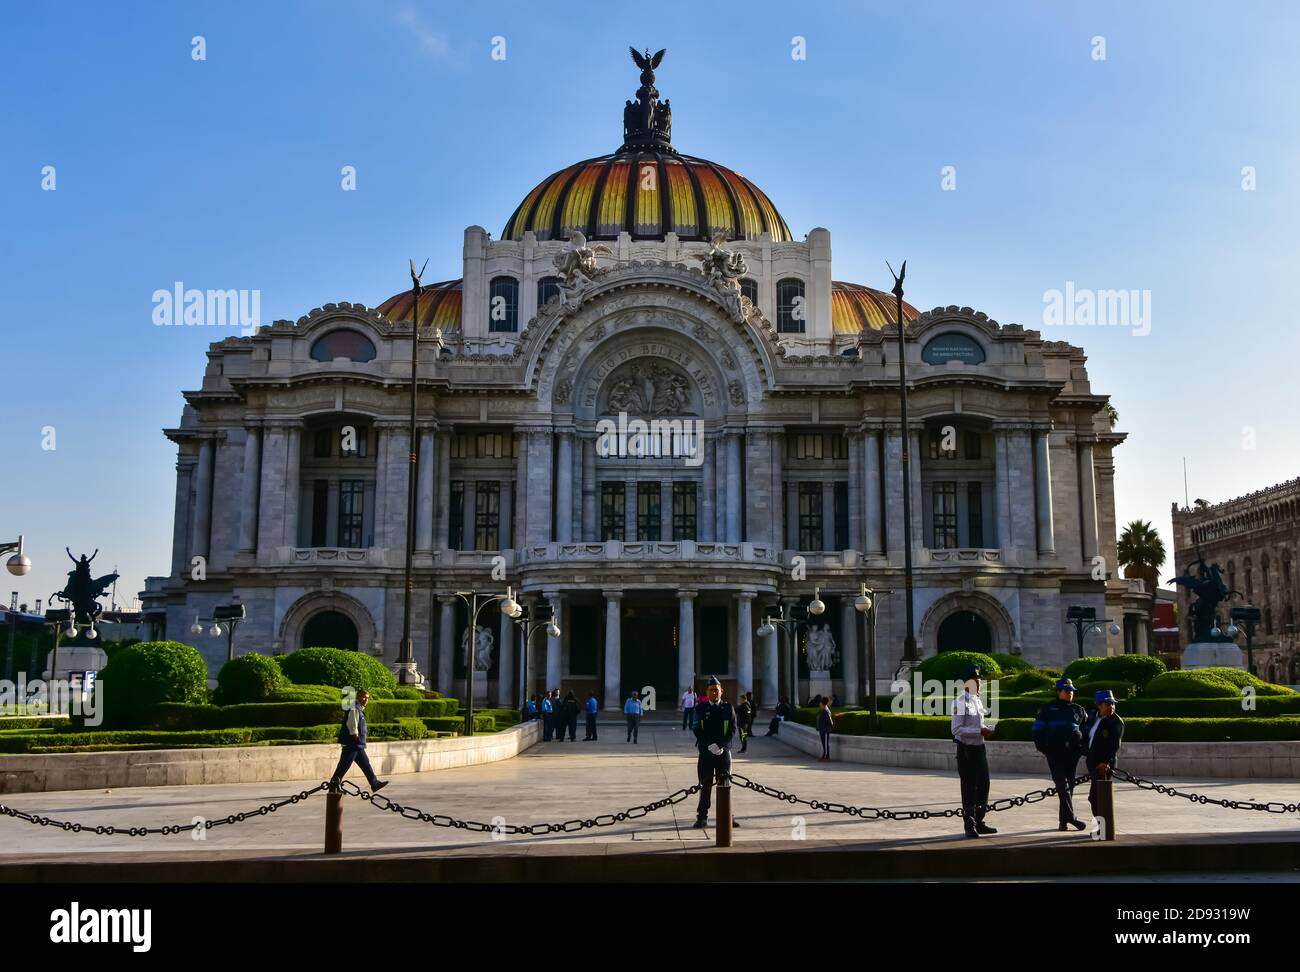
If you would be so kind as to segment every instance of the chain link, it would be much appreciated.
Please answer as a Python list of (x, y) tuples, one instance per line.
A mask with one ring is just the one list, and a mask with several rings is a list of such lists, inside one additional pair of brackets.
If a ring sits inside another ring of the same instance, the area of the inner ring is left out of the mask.
[(1123, 781), (1132, 783), (1140, 788), (1175, 797), (1180, 797), (1201, 805), (1214, 805), (1229, 809), (1241, 809), (1282, 814), (1300, 812), (1300, 804), (1289, 804), (1278, 802), (1261, 803), (1249, 801), (1210, 798), (1202, 794), (1181, 791), (1173, 787), (1147, 780), (1131, 774), (1119, 768), (1112, 768), (1111, 772), (1114, 777)]
[(0, 803), (0, 816), (8, 816), (41, 826), (54, 826), (66, 831), (76, 833), (86, 832), (101, 836), (145, 836), (156, 834), (167, 836), (194, 831), (200, 826), (207, 831), (218, 826), (241, 822), (255, 816), (264, 816), (284, 806), (301, 802), (318, 792), (329, 788), (329, 783), (323, 782), (312, 788), (301, 791), (283, 800), (261, 806), (253, 810), (242, 812), (218, 819), (204, 819), (198, 824), (193, 823), (166, 825), (155, 827), (118, 827), (110, 825), (89, 825), (26, 813)]
[(456, 818), (443, 814), (432, 814), (415, 807), (394, 802), (378, 794), (372, 794), (344, 781), (343, 791), (358, 796), (376, 808), (396, 813), (405, 819), (415, 820), (440, 827), (483, 833), (537, 836), (556, 833), (573, 834), (590, 829), (613, 826), (626, 821), (639, 819), (659, 810), (682, 802), (703, 789), (700, 784), (681, 789), (664, 798), (617, 813), (607, 813), (592, 817), (577, 818), (557, 823), (515, 824), (494, 824)]

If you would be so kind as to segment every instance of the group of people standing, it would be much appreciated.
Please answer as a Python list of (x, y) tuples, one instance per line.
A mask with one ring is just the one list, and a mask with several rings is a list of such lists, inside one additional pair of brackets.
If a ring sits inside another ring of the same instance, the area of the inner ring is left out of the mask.
[(567, 730), (569, 741), (576, 741), (576, 731), (579, 712), (584, 712), (586, 733), (583, 741), (597, 741), (597, 713), (600, 705), (594, 692), (590, 693), (584, 703), (579, 703), (575, 693), (571, 690), (561, 698), (561, 689), (552, 689), (540, 698), (536, 695), (531, 696), (522, 708), (523, 721), (530, 721), (540, 718), (543, 722), (543, 742), (563, 742)]
[[(1073, 784), (1080, 758), (1084, 758), (1091, 780), (1088, 800), (1095, 816), (1099, 810), (1098, 782), (1108, 779), (1122, 741), (1124, 723), (1116, 712), (1117, 700), (1109, 689), (1095, 692), (1096, 709), (1092, 714), (1073, 702), (1075, 688), (1071, 680), (1064, 677), (1055, 683), (1057, 698), (1041, 707), (1032, 728), (1036, 748), (1046, 757), (1059, 802), (1059, 830), (1083, 830), (1089, 825), (1075, 816), (1072, 800)], [(985, 721), (986, 711), (979, 697), (980, 669), (972, 666), (964, 672), (965, 692), (953, 702), (951, 729), (956, 747), (966, 837), (977, 838), (999, 832), (985, 822), (990, 784), (985, 741), (994, 731)]]

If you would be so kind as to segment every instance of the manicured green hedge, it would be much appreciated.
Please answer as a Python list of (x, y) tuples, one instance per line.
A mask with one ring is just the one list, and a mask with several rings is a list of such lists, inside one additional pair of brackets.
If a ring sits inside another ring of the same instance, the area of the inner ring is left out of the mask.
[(1063, 677), (1069, 678), (1077, 683), (1089, 676), (1094, 668), (1106, 658), (1101, 656), (1087, 656), (1073, 660), (1064, 670)]
[(998, 690), (1003, 695), (1019, 695), (1030, 692), (1053, 691), (1055, 679), (1035, 670), (1015, 671), (1010, 674), (1004, 674), (998, 681)]
[(1254, 706), (1253, 710), (1244, 708), (1242, 697), (1200, 699), (1182, 698), (1153, 698), (1148, 695), (1125, 703), (1120, 707), (1122, 716), (1126, 719), (1131, 715), (1140, 716), (1219, 718), (1248, 717), (1273, 717), (1287, 715), (1300, 715), (1300, 694), (1287, 695), (1260, 695), (1250, 701)]
[[(266, 726), (308, 726), (332, 722), (337, 727), (346, 715), (341, 702), (320, 702), (251, 703), (233, 706), (192, 705), (172, 703), (151, 707), (143, 717), (141, 728), (176, 731)], [(427, 703), (408, 700), (371, 700), (365, 709), (368, 724), (390, 723), (402, 718), (419, 718), (418, 707)]]
[(315, 743), (332, 741), (337, 731), (335, 724), (306, 727), (264, 727), (217, 729), (182, 732), (126, 731), (84, 732), (36, 732), (25, 734), (0, 734), (0, 752), (29, 754), (105, 750), (121, 748), (156, 749), (254, 745), (275, 741), (282, 742)]
[(463, 731), (464, 723), (463, 718), (445, 717), (429, 717), (422, 720), (424, 724), (430, 732), (449, 732), (458, 734)]
[(1154, 698), (1240, 698), (1242, 687), (1253, 687), (1257, 696), (1295, 696), (1296, 692), (1284, 686), (1272, 685), (1240, 669), (1216, 667), (1189, 671), (1172, 671), (1158, 676), (1148, 683), (1144, 696)]
[(1134, 684), (1140, 693), (1153, 679), (1167, 671), (1167, 666), (1156, 656), (1136, 654), (1123, 654), (1103, 658), (1083, 677), (1084, 681), (1107, 683), (1123, 682)]
[(1004, 676), (1016, 672), (1031, 672), (1036, 671), (1035, 666), (1022, 656), (996, 652), (989, 655), (999, 666)]
[(159, 703), (172, 702), (204, 703), (207, 699), (207, 667), (200, 653), (193, 647), (173, 641), (139, 643), (117, 652), (100, 674), (99, 681), (103, 686), (104, 724), (114, 728), (132, 728), (146, 708)]
[(1095, 693), (1099, 691), (1108, 690), (1120, 701), (1134, 698), (1138, 693), (1138, 688), (1134, 683), (1120, 680), (1110, 680), (1091, 677), (1076, 683), (1077, 693), (1076, 702), (1085, 703), (1090, 707), (1095, 705)]
[(966, 669), (972, 665), (979, 667), (985, 680), (1001, 677), (1002, 671), (997, 661), (989, 655), (977, 652), (949, 651), (924, 659), (918, 667), (923, 680), (935, 679), (944, 682), (961, 680)]
[(399, 686), (393, 690), (393, 697), (399, 699), (404, 699), (420, 701), (426, 698), (423, 691), (413, 686)]
[(264, 701), (271, 702), (310, 702), (321, 701), (341, 705), (342, 691), (338, 687), (322, 685), (303, 685), (287, 684), (274, 692)]
[(425, 718), (435, 718), (455, 716), (459, 711), (459, 703), (457, 699), (441, 698), (437, 699), (425, 699), (419, 703), (418, 716)]
[(376, 690), (386, 690), (390, 693), (396, 686), (395, 676), (379, 659), (361, 652), (322, 647), (302, 649), (286, 656), (280, 664), (289, 680), (299, 684), (330, 685), (340, 688), (347, 686), (369, 689), (373, 695)]
[(423, 720), (416, 718), (401, 718), (389, 723), (368, 724), (368, 742), (382, 741), (413, 740), (424, 739), (428, 737), (429, 732)]
[(62, 716), (22, 716), (24, 717), (0, 718), (0, 732), (15, 730), (27, 730), (49, 728), (59, 729), (70, 725), (69, 718)]
[(288, 681), (281, 668), (270, 656), (256, 653), (249, 653), (227, 662), (221, 669), (217, 677), (218, 686), (213, 698), (214, 704), (227, 705), (268, 701), (277, 690), (288, 686)]

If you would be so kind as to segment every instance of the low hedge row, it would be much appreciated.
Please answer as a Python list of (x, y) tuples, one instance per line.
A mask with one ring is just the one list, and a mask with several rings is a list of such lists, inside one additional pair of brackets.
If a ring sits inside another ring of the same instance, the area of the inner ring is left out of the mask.
[[(1151, 717), (1134, 715), (1125, 719), (1125, 742), (1300, 741), (1300, 715), (1264, 716), (1252, 715), (1212, 718)], [(881, 712), (879, 735), (897, 737), (951, 739), (951, 719), (939, 716), (903, 715)], [(992, 739), (996, 741), (1032, 741), (1032, 718), (1002, 718), (997, 722)], [(869, 711), (852, 710), (835, 715), (835, 732), (846, 735), (870, 735)], [(803, 708), (796, 711), (795, 720), (806, 725), (815, 725), (816, 710)]]
[[(179, 731), (268, 726), (309, 726), (327, 723), (339, 725), (345, 714), (340, 702), (287, 702), (253, 703), (229, 706), (195, 705), (180, 703), (165, 703), (151, 707), (145, 713), (138, 729)], [(431, 701), (373, 699), (365, 709), (368, 724), (392, 723), (401, 718), (418, 718), (421, 714), (420, 707), (430, 705)]]
[(313, 743), (333, 741), (338, 731), (336, 724), (300, 727), (252, 727), (213, 729), (179, 732), (138, 731), (86, 732), (41, 732), (0, 734), (0, 752), (29, 754), (103, 750), (128, 747), (158, 749), (253, 745), (274, 741)]

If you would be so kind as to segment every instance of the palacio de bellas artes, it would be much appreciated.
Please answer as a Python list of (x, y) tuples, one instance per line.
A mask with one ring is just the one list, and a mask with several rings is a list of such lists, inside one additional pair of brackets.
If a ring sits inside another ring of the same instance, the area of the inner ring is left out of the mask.
[[(595, 926), (642, 962), (649, 927), (690, 961), (780, 961), (778, 940), (839, 962), (844, 929), (860, 929), (873, 961), (910, 966), (973, 945), (1101, 961), (1132, 944), (1285, 948), (1300, 877), (1300, 443), (1290, 269), (1300, 258), (1294, 110), (1300, 6), (1262, 0), (1219, 14), (1171, 0), (964, 4), (463, 4), (407, 0), (102, 5), (63, 0), (7, 11), (6, 147), (0, 177), (10, 235), (0, 538), (0, 864), (10, 956), (93, 942), (109, 952), (287, 963), (324, 950), (392, 963), (455, 939), (451, 960), (603, 962), (605, 941), (573, 938)], [(195, 914), (233, 918), (217, 936)]]
[[(469, 611), (453, 592), (507, 587), (557, 621), (562, 634), (534, 644), (520, 683), (522, 640), (508, 617), (481, 615), (473, 638), (492, 659), (476, 693), (501, 706), (558, 684), (597, 692), (613, 710), (635, 689), (669, 701), (705, 673), (772, 706), (779, 695), (810, 697), (806, 644), (796, 688), (778, 634), (756, 635), (764, 617), (819, 593), (827, 611), (801, 639), (826, 640), (830, 691), (850, 705), (921, 657), (952, 649), (1010, 653), (1059, 669), (1074, 655), (1060, 619), (1076, 603), (1122, 622), (1099, 651), (1145, 650), (1151, 598), (1117, 571), (1114, 478), (1125, 435), (1109, 417), (1106, 391), (1091, 384), (1084, 349), (966, 306), (901, 307), (910, 391), (907, 425), (899, 414), (896, 300), (888, 291), (837, 277), (829, 228), (794, 233), (765, 191), (725, 164), (687, 155), (649, 71), (621, 117), (609, 111), (610, 152), (572, 163), (529, 187), (495, 234), (477, 225), (464, 229), (463, 266), (420, 288), (418, 409), (414, 441), (408, 419), (414, 297), (408, 290), (374, 303), (338, 301), (210, 347), (202, 382), (167, 435), (178, 447), (171, 572), (149, 580), (143, 612), (171, 636), (236, 597), (249, 614), (237, 644), (280, 653), (318, 644), (363, 650), (397, 665), (403, 615), (408, 469), (415, 458), (412, 655), (402, 679), (463, 695)], [(874, 673), (861, 662), (865, 629), (853, 604), (863, 582), (901, 592), (880, 603)], [(909, 488), (916, 646), (906, 658), (904, 497)], [(224, 637), (198, 641), (214, 673), (227, 656)], [(201, 580), (192, 579), (194, 557), (207, 562)]]

